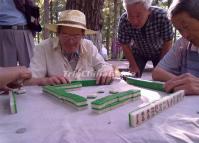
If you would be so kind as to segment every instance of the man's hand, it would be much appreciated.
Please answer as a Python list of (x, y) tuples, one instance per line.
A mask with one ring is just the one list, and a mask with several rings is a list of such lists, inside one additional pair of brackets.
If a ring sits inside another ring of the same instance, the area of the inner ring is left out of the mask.
[(18, 88), (22, 86), (23, 86), (23, 82), (28, 79), (31, 78), (31, 72), (25, 67), (17, 66), (19, 67), (11, 67), (3, 68), (0, 70), (1, 82), (1, 90), (7, 91), (13, 88)]
[(59, 75), (61, 76), (56, 76), (46, 77), (41, 79), (37, 79), (40, 81), (37, 81), (37, 84), (42, 85), (40, 86), (46, 85), (50, 85), (65, 84), (70, 83), (70, 80), (66, 77)]
[(101, 72), (97, 74), (96, 79), (96, 84), (106, 85), (111, 83), (114, 77), (114, 72), (112, 71), (109, 71), (105, 72)]
[(165, 83), (165, 91), (168, 92), (176, 91), (181, 90), (185, 90), (185, 94), (188, 95), (197, 95), (195, 94), (199, 95), (199, 78), (196, 77), (188, 73), (184, 74), (183, 74), (179, 76), (173, 78)]
[(129, 69), (131, 73), (134, 73), (135, 75), (135, 77), (141, 77), (141, 75), (139, 67), (137, 65), (136, 63), (136, 65), (132, 66), (134, 65), (130, 65)]

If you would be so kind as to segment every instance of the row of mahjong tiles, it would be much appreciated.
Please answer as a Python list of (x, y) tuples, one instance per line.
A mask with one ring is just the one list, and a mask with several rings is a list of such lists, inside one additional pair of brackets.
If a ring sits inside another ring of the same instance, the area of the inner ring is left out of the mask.
[[(63, 101), (71, 104), (78, 109), (82, 109), (88, 106), (87, 99), (84, 97), (77, 94), (70, 93), (69, 89), (79, 88), (79, 87), (91, 86), (95, 85), (96, 81), (94, 80), (90, 80), (92, 81), (86, 81), (90, 84), (85, 83), (87, 82), (85, 81), (72, 82), (71, 84), (67, 84), (55, 86), (47, 86), (43, 87), (43, 91), (52, 95)], [(129, 90), (127, 91), (121, 92), (117, 93), (117, 92), (114, 93), (104, 97), (91, 102), (92, 108), (94, 111), (99, 112), (111, 110), (113, 108), (115, 108), (120, 105), (120, 106), (128, 101), (138, 99), (140, 96), (140, 90)]]
[[(128, 91), (122, 92), (104, 97), (103, 97), (92, 102), (91, 103), (91, 107), (94, 111), (98, 113), (102, 113), (113, 109), (125, 104), (131, 100), (135, 100), (139, 99), (140, 95), (140, 90), (130, 90)], [(140, 108), (136, 110), (129, 113), (129, 125), (135, 127), (140, 124), (144, 121), (154, 116), (153, 113), (153, 106), (157, 103), (165, 103), (166, 100), (168, 104), (168, 101), (174, 97), (181, 97), (180, 100), (176, 100), (178, 101), (182, 100), (182, 98), (184, 95), (183, 91), (172, 94), (161, 99), (158, 102), (149, 104), (143, 108)], [(94, 86), (96, 82), (95, 80), (89, 80), (87, 81), (77, 81), (70, 83), (72, 84), (65, 85), (51, 86), (47, 86), (43, 88), (44, 91), (54, 95), (58, 94), (62, 95), (64, 93), (59, 91), (62, 89), (66, 95), (67, 95), (65, 91), (68, 89), (78, 88), (79, 87), (90, 86)], [(151, 81), (144, 80), (132, 78), (127, 78), (127, 83), (139, 86), (156, 90), (163, 91), (163, 83)], [(88, 105), (87, 100), (87, 99), (75, 94), (68, 93), (69, 97), (65, 97), (66, 100), (74, 105), (79, 109), (81, 109), (87, 106)], [(164, 108), (168, 108), (170, 104), (166, 107), (167, 103)], [(73, 99), (70, 99), (70, 96), (73, 96)], [(172, 105), (178, 102), (172, 102), (173, 103)], [(56, 97), (63, 99), (59, 96)], [(53, 93), (52, 91), (57, 91)]]

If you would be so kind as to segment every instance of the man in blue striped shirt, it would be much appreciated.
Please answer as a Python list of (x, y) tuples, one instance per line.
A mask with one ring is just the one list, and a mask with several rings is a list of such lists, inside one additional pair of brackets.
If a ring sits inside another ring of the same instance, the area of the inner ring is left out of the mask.
[(154, 70), (152, 75), (154, 80), (166, 81), (165, 88), (167, 92), (179, 90), (185, 90), (186, 94), (199, 94), (199, 8), (198, 10), (199, 4), (199, 0), (174, 0), (170, 8), (170, 17), (173, 24), (179, 31), (183, 37), (179, 39), (165, 56), (160, 62)]

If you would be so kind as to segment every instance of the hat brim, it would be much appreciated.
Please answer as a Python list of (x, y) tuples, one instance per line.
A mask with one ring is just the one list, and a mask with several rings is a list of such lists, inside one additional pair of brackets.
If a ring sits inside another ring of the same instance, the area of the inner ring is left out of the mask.
[(85, 34), (88, 35), (92, 35), (97, 33), (98, 32), (88, 29), (87, 29), (84, 27), (80, 25), (68, 24), (46, 24), (45, 27), (49, 30), (56, 33), (57, 31), (57, 27), (60, 26), (72, 27), (81, 29), (85, 30)]

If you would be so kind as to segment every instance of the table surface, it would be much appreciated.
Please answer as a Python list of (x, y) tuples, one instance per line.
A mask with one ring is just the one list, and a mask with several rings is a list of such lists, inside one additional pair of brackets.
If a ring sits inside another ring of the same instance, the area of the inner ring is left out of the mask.
[[(8, 96), (0, 96), (0, 143), (161, 143), (183, 143), (181, 142), (194, 143), (199, 142), (199, 96), (188, 96), (182, 101), (152, 118), (136, 128), (129, 127), (128, 120), (128, 113), (143, 105), (145, 103), (154, 101), (165, 95), (165, 93), (144, 89), (140, 90), (142, 95), (140, 100), (130, 102), (125, 105), (113, 110), (101, 114), (97, 114), (92, 111), (89, 106), (87, 109), (79, 111), (66, 104), (61, 102), (50, 96), (43, 94), (41, 87), (34, 86), (26, 87), (26, 94), (21, 95), (17, 95), (17, 104), (18, 114), (10, 114), (9, 105), (9, 100)], [(139, 89), (121, 80), (116, 80), (111, 85), (101, 86), (85, 87), (73, 90), (70, 91), (84, 96), (94, 94), (99, 98), (108, 94), (109, 90), (114, 90), (123, 91), (131, 89)], [(106, 93), (100, 94), (96, 92), (103, 89)]]

